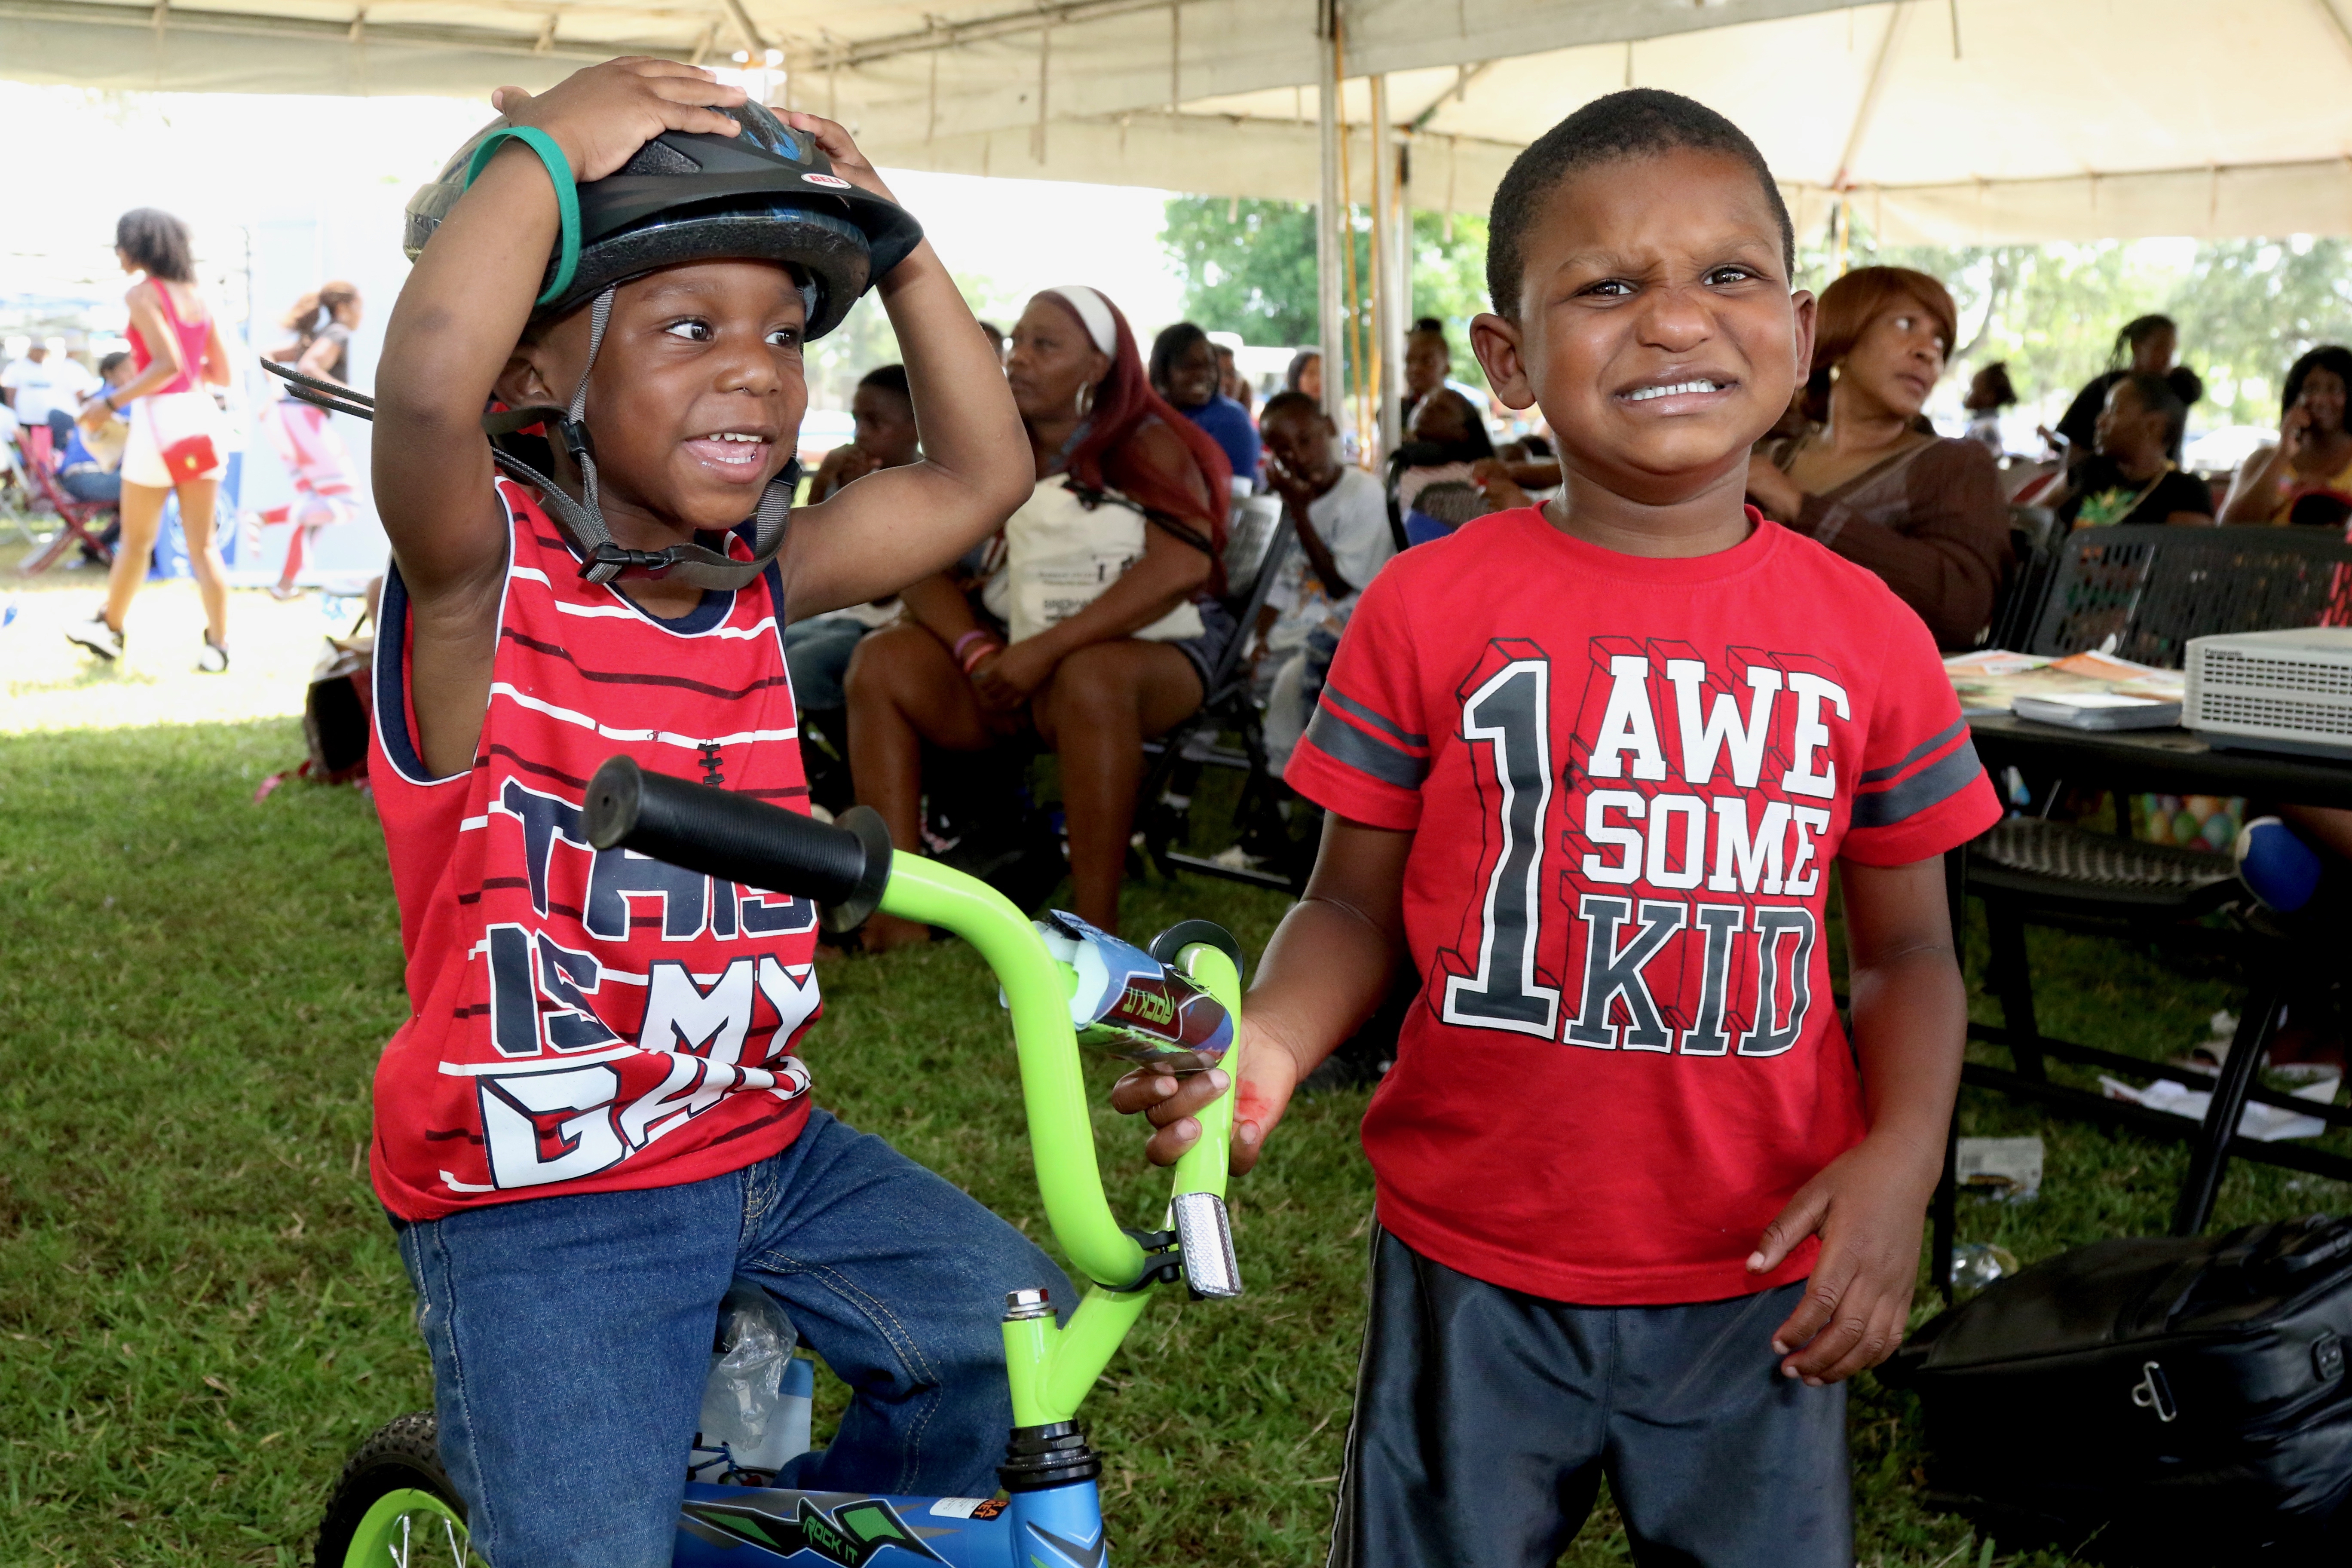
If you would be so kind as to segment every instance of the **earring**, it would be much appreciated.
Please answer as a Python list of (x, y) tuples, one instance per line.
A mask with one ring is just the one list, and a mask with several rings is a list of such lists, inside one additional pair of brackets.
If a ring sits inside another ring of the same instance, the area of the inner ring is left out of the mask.
[(1082, 420), (1089, 416), (1095, 401), (1095, 387), (1090, 384), (1082, 384), (1077, 392), (1075, 404), (1076, 416)]

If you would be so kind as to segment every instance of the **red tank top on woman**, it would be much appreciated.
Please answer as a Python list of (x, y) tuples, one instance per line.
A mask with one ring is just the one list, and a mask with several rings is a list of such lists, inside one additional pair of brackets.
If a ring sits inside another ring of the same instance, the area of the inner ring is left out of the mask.
[[(175, 310), (169, 287), (158, 279), (148, 280), (159, 297), (164, 320), (180, 344), (182, 373), (149, 395), (160, 395), (194, 390), (200, 375), (210, 326), (208, 318), (190, 323), (182, 321)], [(133, 356), (134, 374), (142, 374), (152, 363), (154, 357), (134, 322), (127, 330), (126, 336)]]
[(371, 777), (385, 830), (414, 1012), (383, 1052), (374, 1081), (373, 1187), (387, 1208), (412, 1221), (523, 1197), (681, 1184), (740, 1168), (790, 1145), (805, 1121), (809, 1078), (790, 1048), (819, 1012), (814, 907), (586, 843), (580, 813), (587, 779), (606, 757), (625, 752), (643, 766), (805, 812), (807, 797), (783, 644), (778, 571), (733, 594), (706, 593), (698, 609), (677, 620), (656, 619), (614, 589), (581, 581), (577, 559), (527, 489), (499, 480), (511, 538), (489, 699), (471, 769), (436, 780), (422, 765), (405, 678), (413, 636), (399, 573), (388, 573), (382, 607)]

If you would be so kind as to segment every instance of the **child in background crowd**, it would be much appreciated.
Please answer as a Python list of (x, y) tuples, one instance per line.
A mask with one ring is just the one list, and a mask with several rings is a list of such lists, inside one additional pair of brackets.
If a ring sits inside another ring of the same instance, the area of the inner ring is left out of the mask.
[(1260, 419), (1269, 482), (1293, 524), (1297, 546), (1280, 565), (1260, 614), (1256, 689), (1265, 710), (1263, 736), (1271, 772), (1279, 778), (1320, 695), (1324, 676), (1360, 591), (1396, 551), (1380, 484), (1367, 471), (1338, 461), (1336, 426), (1314, 399), (1288, 390), (1268, 399)]
[[(792, 624), (785, 631), (786, 658), (803, 719), (802, 750), (809, 772), (812, 799), (834, 813), (855, 802), (848, 773), (844, 677), (858, 644), (868, 632), (896, 621), (901, 610), (896, 595), (869, 604), (852, 605)], [(905, 366), (890, 363), (866, 373), (853, 394), (851, 411), (856, 426), (853, 442), (827, 452), (809, 487), (808, 504), (818, 503), (865, 475), (918, 461), (920, 443)]]
[[(348, 522), (357, 514), (348, 452), (326, 409), (291, 396), (273, 382), (278, 396), (266, 413), (262, 427), (293, 485), (295, 498), (287, 504), (263, 510), (258, 515), (263, 525), (292, 525), (278, 580), (268, 591), (281, 602), (300, 596), (297, 582), (314, 538), (321, 529)], [(311, 377), (342, 385), (350, 384), (350, 343), (362, 320), (362, 302), (355, 285), (337, 280), (299, 300), (281, 323), (293, 336), (267, 356)]]
[[(94, 400), (74, 422), (70, 437), (60, 457), (57, 478), (61, 487), (77, 500), (119, 504), (121, 491), (121, 467), (131, 432), (128, 421)], [(99, 364), (100, 383), (110, 392), (129, 383), (133, 372), (131, 356), (125, 351), (107, 354)], [(110, 526), (110, 534), (119, 531), (119, 521)]]
[(2002, 410), (2019, 402), (2004, 362), (1996, 362), (1975, 372), (1962, 406), (1970, 416), (1965, 437), (1984, 445), (1998, 458), (2005, 454), (2005, 443), (1999, 425)]
[(1244, 406), (1223, 391), (1223, 370), (1216, 347), (1199, 325), (1187, 321), (1163, 328), (1153, 340), (1148, 368), (1151, 388), (1215, 441), (1228, 458), (1235, 498), (1254, 493), (1260, 479), (1261, 437)]
[[(818, 1011), (814, 908), (584, 843), (585, 781), (609, 755), (798, 810), (806, 803), (782, 626), (893, 592), (988, 536), (1031, 489), (1030, 458), (1006, 384), (945, 268), (838, 124), (800, 113), (786, 126), (704, 70), (638, 58), (581, 70), (542, 95), (500, 89), (501, 123), (475, 140), (409, 208), (413, 269), (391, 321), (378, 373), (375, 496), (394, 552), (381, 605), (373, 782), (400, 907), (413, 1015), (387, 1046), (375, 1079), (372, 1179), (395, 1226), (434, 1370), (442, 1458), (465, 1500), (475, 1549), (500, 1568), (635, 1568), (669, 1562), (719, 1300), (739, 1275), (757, 1281), (854, 1393), (834, 1443), (787, 1466), (780, 1485), (939, 1495), (989, 1491), (1011, 1414), (996, 1310), (1007, 1289), (1066, 1284), (1039, 1249), (950, 1184), (809, 1105), (810, 1075), (792, 1051)], [(929, 459), (880, 472), (783, 522), (805, 393), (802, 353), (874, 281), (905, 356)], [(546, 485), (499, 479), (485, 429), (551, 434)]]
[(1391, 493), (1407, 544), (1418, 544), (1446, 536), (1461, 524), (1497, 509), (1487, 498), (1479, 480), (1480, 467), (1496, 459), (1496, 449), (1475, 406), (1451, 386), (1441, 386), (1420, 400), (1409, 422), (1407, 438), (1390, 458)]
[(2200, 477), (2181, 471), (2166, 454), (2177, 446), (2187, 409), (2164, 376), (2133, 371), (2112, 382), (2095, 424), (2095, 455), (2067, 471), (2065, 494), (2055, 505), (2058, 517), (2074, 528), (2131, 524), (2212, 525), (2214, 508), (2210, 489)]
[[(1532, 143), (1496, 194), (1487, 268), (1496, 311), (1473, 325), (1488, 383), (1510, 407), (1538, 402), (1559, 446), (1567, 483), (1549, 507), (1494, 513), (1391, 562), (1362, 595), (1286, 782), (1329, 810), (1314, 879), (1265, 951), (1244, 1020), (1234, 1164), (1255, 1163), (1297, 1083), (1371, 1012), (1407, 958), (1423, 981), (1363, 1128), (1378, 1185), (1371, 1306), (1330, 1561), (1349, 1568), (1549, 1568), (1575, 1534), (1606, 1475), (1638, 1561), (1759, 1568), (1852, 1568), (1843, 1380), (1890, 1354), (1904, 1331), (1960, 1064), (1967, 1003), (1948, 928), (1941, 857), (2000, 816), (1926, 626), (1872, 574), (1742, 505), (1751, 445), (1784, 412), (1812, 345), (1813, 299), (1791, 289), (1793, 230), (1770, 172), (1738, 127), (1688, 99), (1645, 89), (1600, 98)], [(1175, 1158), (1216, 1085), (1140, 1071), (1121, 1081), (1114, 1102), (1150, 1114), (1153, 1159)], [(1854, 1020), (1851, 1047), (1832, 999), (1824, 907), (1832, 863), (1842, 885)]]

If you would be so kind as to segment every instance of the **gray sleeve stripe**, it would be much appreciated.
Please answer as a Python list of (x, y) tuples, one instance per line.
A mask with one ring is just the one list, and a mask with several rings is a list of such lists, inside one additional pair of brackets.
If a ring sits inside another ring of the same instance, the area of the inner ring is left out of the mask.
[(1948, 755), (1884, 791), (1856, 795), (1849, 826), (1859, 829), (1893, 826), (1944, 803), (1983, 775), (1983, 769), (1971, 743), (1964, 742)]
[(1967, 721), (1963, 718), (1954, 721), (1950, 726), (1914, 748), (1903, 757), (1892, 764), (1867, 772), (1861, 775), (1861, 784), (1879, 783), (1899, 775), (1921, 759), (1946, 746), (1966, 728)]
[(1408, 747), (1426, 750), (1429, 742), (1426, 735), (1407, 731), (1389, 719), (1366, 706), (1349, 698), (1327, 684), (1323, 690), (1321, 700), (1354, 716)]
[[(1418, 789), (1429, 770), (1426, 760), (1409, 755), (1339, 719), (1320, 705), (1307, 726), (1306, 739), (1331, 758), (1381, 783), (1406, 789)], [(1327, 700), (1333, 695), (1328, 687), (1324, 694)]]

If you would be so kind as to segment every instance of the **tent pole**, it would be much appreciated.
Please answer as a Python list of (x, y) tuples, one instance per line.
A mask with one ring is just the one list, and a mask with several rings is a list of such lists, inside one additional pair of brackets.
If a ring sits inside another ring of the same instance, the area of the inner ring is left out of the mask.
[(1345, 396), (1346, 333), (1342, 299), (1342, 226), (1348, 222), (1343, 192), (1339, 188), (1339, 111), (1335, 6), (1328, 0), (1322, 7), (1320, 80), (1318, 89), (1318, 121), (1320, 157), (1318, 230), (1318, 324), (1324, 408), (1337, 428), (1347, 428)]
[(1376, 339), (1370, 358), (1371, 382), (1378, 398), (1378, 453), (1382, 461), (1399, 445), (1402, 413), (1400, 389), (1407, 303), (1400, 265), (1398, 174), (1394, 132), (1390, 119), (1387, 76), (1381, 74), (1370, 77), (1372, 158), (1372, 241), (1374, 258), (1372, 286)]

